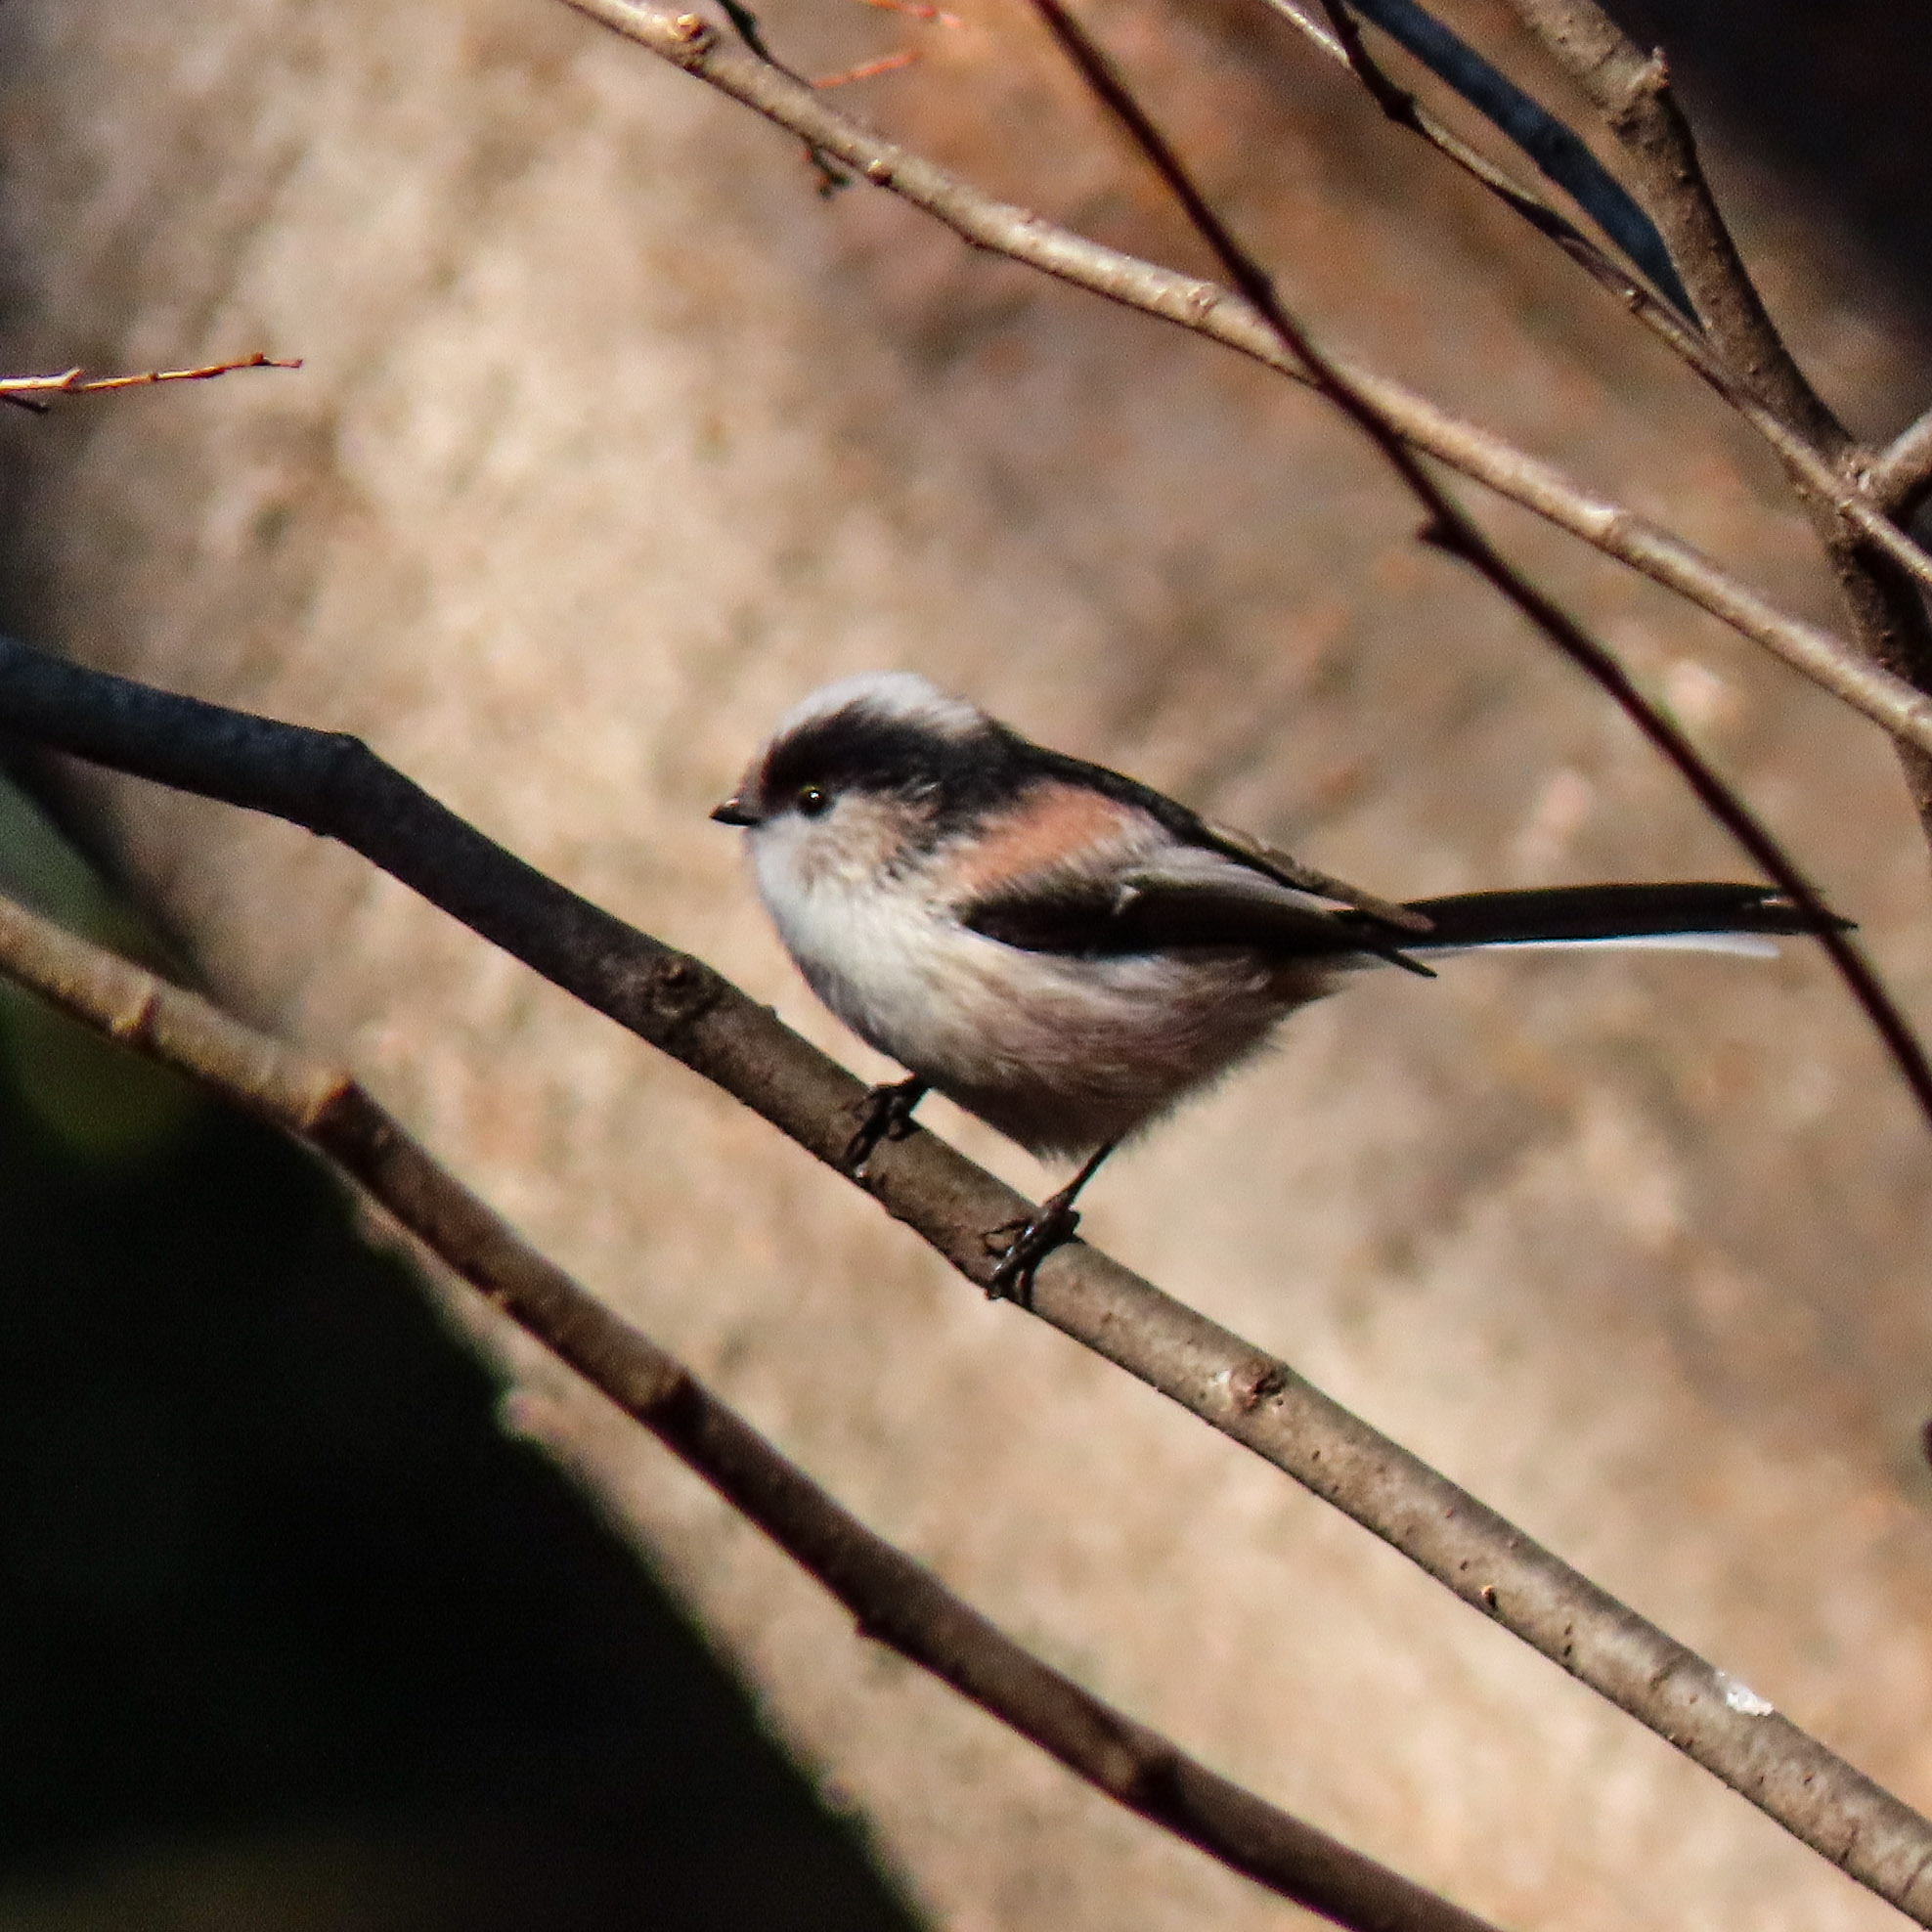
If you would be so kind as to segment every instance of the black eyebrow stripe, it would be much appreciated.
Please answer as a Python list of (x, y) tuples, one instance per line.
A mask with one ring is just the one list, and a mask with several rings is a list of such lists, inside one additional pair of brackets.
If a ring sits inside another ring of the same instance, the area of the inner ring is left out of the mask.
[(948, 821), (976, 815), (1007, 798), (1029, 778), (1026, 741), (989, 721), (977, 729), (959, 735), (875, 710), (860, 700), (797, 727), (772, 746), (761, 775), (761, 786), (775, 803), (809, 784), (930, 798)]

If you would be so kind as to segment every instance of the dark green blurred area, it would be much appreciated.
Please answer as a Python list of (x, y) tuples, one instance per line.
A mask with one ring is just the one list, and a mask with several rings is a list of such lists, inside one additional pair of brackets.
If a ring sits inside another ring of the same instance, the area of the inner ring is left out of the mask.
[[(908, 1926), (848, 1828), (820, 1809), (695, 1639), (543, 1456), (498, 1427), (496, 1386), (441, 1328), (400, 1266), (356, 1240), (343, 1197), (306, 1156), (5, 989), (0, 1004), (0, 1932), (101, 1927), (349, 1932), (743, 1927), (856, 1932)], [(89, 934), (139, 947), (140, 932), (16, 792), (0, 786), (0, 884)]]

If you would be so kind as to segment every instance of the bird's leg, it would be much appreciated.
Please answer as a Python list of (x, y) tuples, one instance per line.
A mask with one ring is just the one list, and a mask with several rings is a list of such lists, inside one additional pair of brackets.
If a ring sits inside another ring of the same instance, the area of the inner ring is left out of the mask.
[(1006, 1224), (990, 1232), (988, 1244), (998, 1247), (998, 1237), (1012, 1235), (988, 1286), (988, 1298), (1009, 1299), (1024, 1307), (1031, 1305), (1034, 1274), (1044, 1258), (1074, 1236), (1080, 1218), (1073, 1204), (1120, 1142), (1111, 1140), (1095, 1150), (1070, 1183), (1045, 1201), (1027, 1221)]
[(913, 1112), (930, 1089), (927, 1083), (915, 1076), (898, 1083), (874, 1085), (856, 1106), (857, 1124), (843, 1157), (842, 1166), (850, 1174), (858, 1174), (882, 1141), (901, 1139), (911, 1128)]

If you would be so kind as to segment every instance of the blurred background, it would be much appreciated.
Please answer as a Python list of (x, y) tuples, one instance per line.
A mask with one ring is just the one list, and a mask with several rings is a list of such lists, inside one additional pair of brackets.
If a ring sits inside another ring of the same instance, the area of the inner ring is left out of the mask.
[[(856, 1826), (829, 1811), (761, 1728), (756, 1709), (552, 1460), (504, 1427), (501, 1384), (442, 1325), (402, 1262), (361, 1240), (346, 1197), (305, 1153), (4, 987), (0, 994), (0, 1932), (562, 1932), (631, 1926), (688, 1932), (741, 1924), (784, 1932), (903, 1932), (912, 1922), (869, 1864)], [(100, 940), (181, 972), (22, 791), (0, 782), (0, 887)]]

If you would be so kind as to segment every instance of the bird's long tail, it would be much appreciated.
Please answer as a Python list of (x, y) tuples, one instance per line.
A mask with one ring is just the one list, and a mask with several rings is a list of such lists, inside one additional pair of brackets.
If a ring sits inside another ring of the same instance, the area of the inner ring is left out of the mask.
[[(1564, 946), (1585, 944), (1668, 945), (1719, 950), (1771, 950), (1765, 943), (1777, 937), (1816, 933), (1821, 924), (1781, 893), (1770, 887), (1722, 883), (1602, 885), (1480, 893), (1411, 901), (1408, 908), (1432, 920), (1431, 931), (1400, 937), (1400, 950), (1413, 956), (1493, 946)], [(1828, 930), (1848, 930), (1852, 922), (1831, 915)]]

